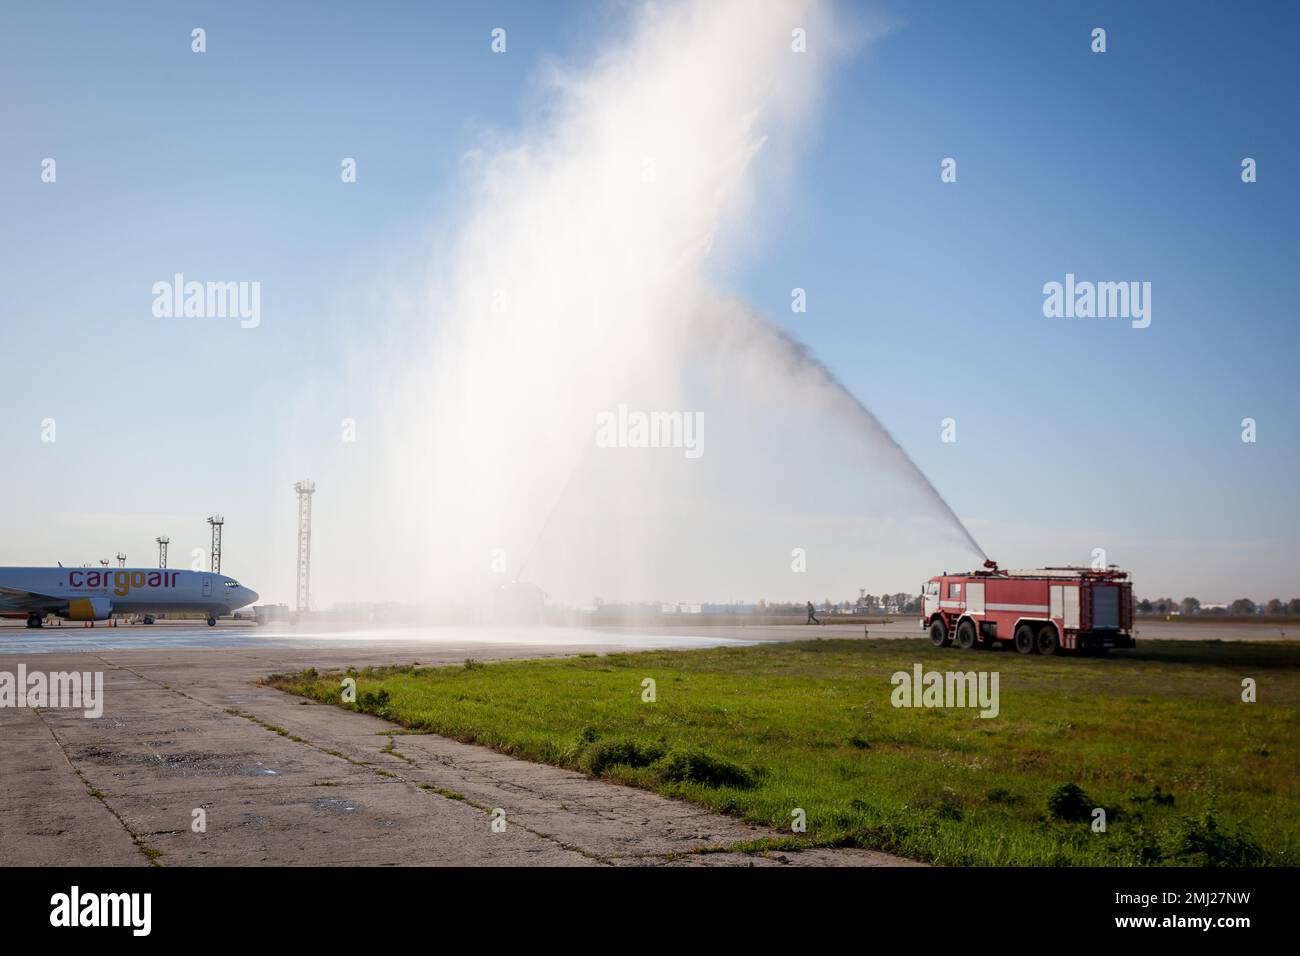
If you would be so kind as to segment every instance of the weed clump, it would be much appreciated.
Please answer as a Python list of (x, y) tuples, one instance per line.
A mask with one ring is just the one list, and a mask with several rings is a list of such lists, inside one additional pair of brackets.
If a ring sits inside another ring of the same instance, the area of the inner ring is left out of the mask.
[(1167, 828), (1155, 830), (1139, 825), (1123, 836), (1110, 850), (1123, 864), (1145, 866), (1162, 865), (1204, 867), (1238, 867), (1267, 865), (1270, 861), (1268, 852), (1254, 840), (1246, 827), (1222, 827), (1211, 809), (1198, 816), (1184, 815)]
[(1208, 811), (1198, 817), (1184, 816), (1175, 826), (1170, 834), (1167, 858), (1177, 865), (1204, 867), (1229, 867), (1258, 866), (1266, 863), (1266, 855), (1261, 846), (1252, 839), (1245, 828), (1231, 829), (1221, 828), (1212, 812)]
[(690, 782), (712, 787), (730, 786), (743, 789), (754, 786), (754, 775), (743, 767), (700, 750), (673, 751), (659, 763), (656, 769), (661, 780), (672, 782)]
[(610, 740), (601, 742), (596, 742), (584, 752), (582, 762), (584, 767), (593, 774), (600, 775), (609, 767), (620, 765), (632, 767), (648, 767), (665, 756), (663, 749), (654, 745), (643, 745), (631, 740)]
[(1071, 822), (1085, 822), (1090, 819), (1092, 810), (1095, 804), (1079, 786), (1073, 783), (1067, 783), (1057, 787), (1048, 797), (1047, 805), (1048, 813), (1053, 819)]
[(357, 709), (365, 713), (378, 714), (385, 712), (390, 704), (390, 693), (385, 689), (381, 689), (377, 694), (369, 691), (362, 691), (357, 697)]
[(1138, 794), (1130, 797), (1130, 801), (1137, 804), (1150, 804), (1154, 806), (1172, 806), (1175, 802), (1175, 796), (1171, 793), (1165, 793), (1159, 785), (1155, 785), (1149, 793), (1144, 795)]

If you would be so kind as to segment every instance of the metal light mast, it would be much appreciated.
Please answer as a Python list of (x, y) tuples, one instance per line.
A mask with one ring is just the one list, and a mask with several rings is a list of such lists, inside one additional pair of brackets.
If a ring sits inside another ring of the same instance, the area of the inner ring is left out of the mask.
[(168, 536), (161, 536), (155, 539), (159, 547), (159, 568), (163, 569), (167, 568), (168, 562), (168, 545), (170, 540)]
[(294, 487), (299, 499), (298, 546), (297, 565), (297, 611), (301, 613), (309, 611), (310, 602), (310, 551), (311, 529), (311, 497), (316, 490), (314, 481), (304, 480), (296, 483)]
[(206, 519), (212, 527), (211, 560), (211, 572), (218, 574), (221, 572), (221, 555), (222, 527), (224, 523), (224, 517), (217, 515)]

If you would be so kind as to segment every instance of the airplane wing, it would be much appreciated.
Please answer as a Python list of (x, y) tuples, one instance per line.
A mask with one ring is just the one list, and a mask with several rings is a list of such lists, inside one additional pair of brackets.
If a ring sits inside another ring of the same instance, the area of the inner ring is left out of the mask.
[(0, 603), (7, 607), (15, 609), (36, 611), (60, 608), (67, 603), (67, 599), (25, 590), (5, 587), (0, 587)]

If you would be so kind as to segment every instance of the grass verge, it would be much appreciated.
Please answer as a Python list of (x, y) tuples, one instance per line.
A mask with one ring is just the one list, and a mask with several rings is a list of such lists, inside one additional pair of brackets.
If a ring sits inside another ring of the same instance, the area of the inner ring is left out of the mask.
[[(1295, 865), (1300, 862), (1300, 741), (1300, 643), (1144, 642), (1139, 649), (1103, 659), (1023, 657), (1009, 650), (965, 652), (934, 648), (923, 640), (832, 640), (441, 667), (406, 667), (276, 675), (267, 682), (286, 691), (385, 717), (414, 732), (436, 733), (683, 799), (789, 833), (796, 809), (805, 811), (807, 832), (791, 836), (802, 845), (861, 846), (948, 865)], [(1000, 713), (987, 720), (972, 709), (908, 709), (891, 707), (891, 675), (918, 663), (928, 670), (987, 670), (1000, 674)], [(350, 674), (357, 682), (357, 703), (341, 704), (341, 679)], [(1257, 682), (1257, 703), (1242, 702), (1243, 678)], [(1094, 809), (1106, 810), (1106, 832), (1094, 830)], [(647, 677), (655, 682), (655, 701), (643, 701)]]

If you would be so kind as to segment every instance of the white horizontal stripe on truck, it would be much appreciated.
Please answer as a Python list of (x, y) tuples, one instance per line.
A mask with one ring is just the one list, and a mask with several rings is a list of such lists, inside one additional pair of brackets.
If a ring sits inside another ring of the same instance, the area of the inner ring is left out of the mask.
[(1005, 611), (1015, 611), (1031, 613), (1041, 613), (1046, 614), (1049, 609), (1047, 605), (1013, 604), (999, 604), (991, 603), (987, 605), (988, 610)]

